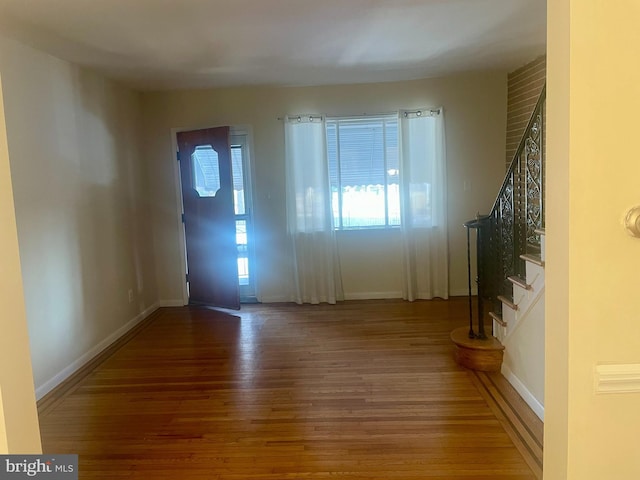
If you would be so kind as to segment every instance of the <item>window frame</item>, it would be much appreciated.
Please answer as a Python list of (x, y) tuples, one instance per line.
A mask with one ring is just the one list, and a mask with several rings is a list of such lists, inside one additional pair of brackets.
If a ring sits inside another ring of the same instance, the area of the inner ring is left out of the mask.
[[(329, 156), (329, 131), (330, 125), (335, 125), (336, 165), (336, 175), (338, 187), (337, 196), (337, 217), (335, 211), (333, 197), (333, 185), (330, 178), (329, 186), (331, 193), (331, 209), (334, 230), (339, 231), (374, 230), (388, 230), (401, 228), (402, 222), (400, 211), (401, 196), (400, 191), (400, 137), (399, 133), (400, 121), (397, 113), (383, 113), (385, 114), (329, 116), (325, 117), (325, 141), (327, 148), (327, 169), (331, 171), (331, 160)], [(343, 199), (344, 195), (342, 181), (342, 172), (340, 154), (340, 124), (353, 124), (371, 122), (379, 121), (382, 127), (382, 144), (384, 184), (384, 224), (348, 226), (344, 225), (343, 211), (344, 203)], [(397, 223), (391, 223), (389, 209), (389, 156), (387, 150), (387, 127), (389, 122), (395, 123), (397, 132), (396, 147), (396, 153), (398, 161), (397, 171), (398, 179), (398, 218)]]

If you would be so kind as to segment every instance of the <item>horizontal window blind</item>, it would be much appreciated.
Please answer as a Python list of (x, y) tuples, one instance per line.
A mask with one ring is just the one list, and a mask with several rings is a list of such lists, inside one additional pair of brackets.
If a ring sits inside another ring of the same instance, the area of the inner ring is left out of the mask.
[(340, 228), (351, 228), (395, 226), (400, 225), (399, 202), (399, 170), (398, 121), (395, 115), (388, 116), (330, 119), (326, 121), (327, 143), (327, 151), (335, 227)]

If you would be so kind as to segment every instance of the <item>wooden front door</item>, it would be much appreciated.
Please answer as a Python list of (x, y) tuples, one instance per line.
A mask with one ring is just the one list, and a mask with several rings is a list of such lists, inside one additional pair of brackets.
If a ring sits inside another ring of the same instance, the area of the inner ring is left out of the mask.
[(189, 300), (189, 304), (199, 304), (236, 309), (240, 309), (233, 190), (229, 136), (229, 126), (177, 133), (177, 139), (179, 154), (184, 214), (183, 220), (185, 229)]

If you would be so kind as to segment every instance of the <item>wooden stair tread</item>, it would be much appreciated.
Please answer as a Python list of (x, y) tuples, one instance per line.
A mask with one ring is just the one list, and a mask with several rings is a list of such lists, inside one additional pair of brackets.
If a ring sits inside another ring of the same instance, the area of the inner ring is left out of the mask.
[(544, 267), (545, 263), (542, 259), (540, 255), (530, 254), (524, 254), (520, 255), (521, 259), (539, 266)]
[(505, 305), (506, 305), (513, 310), (518, 310), (518, 305), (516, 304), (510, 299), (502, 295), (500, 295), (496, 298)]
[(515, 285), (517, 285), (524, 289), (529, 290), (533, 289), (531, 285), (527, 284), (526, 280), (523, 279), (518, 276), (510, 276), (509, 275), (508, 280)]
[(492, 318), (499, 324), (503, 327), (507, 327), (507, 322), (503, 320), (502, 316), (501, 315), (494, 312), (489, 312), (489, 316)]
[(474, 350), (497, 350), (502, 351), (505, 347), (494, 337), (490, 335), (485, 339), (479, 339), (475, 338), (471, 339), (468, 335), (469, 331), (469, 327), (461, 327), (452, 331), (451, 335), (451, 339), (457, 346)]

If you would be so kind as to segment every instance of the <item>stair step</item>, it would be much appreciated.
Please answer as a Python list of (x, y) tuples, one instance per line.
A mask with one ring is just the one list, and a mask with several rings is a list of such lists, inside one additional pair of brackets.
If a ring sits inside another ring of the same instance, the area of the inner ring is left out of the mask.
[(494, 312), (489, 312), (489, 316), (494, 319), (497, 323), (503, 327), (507, 327), (507, 322), (503, 320), (501, 315)]
[(500, 301), (505, 305), (506, 305), (513, 310), (517, 311), (518, 309), (518, 305), (514, 303), (513, 302), (512, 300), (502, 295), (498, 295), (497, 298)]
[(536, 254), (540, 254), (541, 252), (541, 246), (540, 244), (536, 245), (535, 244), (527, 243), (526, 247), (526, 251), (530, 253)]
[(526, 290), (531, 290), (532, 286), (528, 284), (527, 284), (526, 280), (523, 279), (517, 276), (510, 276), (509, 275), (508, 280), (515, 285), (517, 285)]
[(540, 255), (532, 254), (524, 254), (520, 255), (521, 259), (539, 266), (544, 267), (545, 263), (542, 259)]
[(535, 229), (534, 232), (539, 235), (546, 235), (545, 228), (537, 228), (539, 229)]

